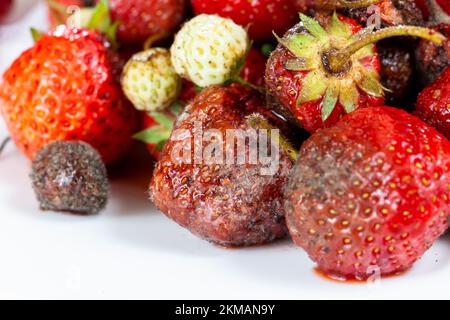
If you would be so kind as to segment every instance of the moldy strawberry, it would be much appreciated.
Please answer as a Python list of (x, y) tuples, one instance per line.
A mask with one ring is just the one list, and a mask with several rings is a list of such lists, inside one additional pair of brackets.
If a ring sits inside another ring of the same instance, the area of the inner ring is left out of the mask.
[(296, 166), (286, 189), (286, 201), (285, 206), (289, 230), (296, 244), (302, 247), (324, 272), (338, 279), (365, 279), (375, 274), (388, 275), (400, 273), (410, 268), (448, 227), (448, 210), (450, 202), (450, 142), (435, 130), (405, 111), (388, 107), (373, 107), (360, 109), (344, 117), (336, 126), (318, 131), (303, 146)]

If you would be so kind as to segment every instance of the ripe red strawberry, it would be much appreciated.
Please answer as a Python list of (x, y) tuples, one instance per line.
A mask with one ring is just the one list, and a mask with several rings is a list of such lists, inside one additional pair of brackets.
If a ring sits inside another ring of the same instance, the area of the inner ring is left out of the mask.
[(246, 59), (246, 62), (240, 74), (241, 78), (247, 81), (256, 86), (260, 87), (264, 87), (265, 83), (265, 79), (264, 78), (267, 59), (260, 50), (256, 49), (257, 48), (252, 48), (249, 53)]
[(354, 20), (334, 14), (320, 24), (311, 18), (301, 14), (302, 23), (294, 27), (287, 33), (269, 59), (266, 71), (266, 84), (270, 94), (279, 102), (274, 105), (281, 108), (283, 113), (287, 116), (292, 115), (299, 124), (309, 132), (313, 132), (320, 128), (332, 126), (345, 114), (362, 107), (380, 105), (384, 103), (384, 95), (383, 88), (380, 82), (380, 61), (373, 43), (390, 36), (415, 35), (441, 43), (445, 38), (438, 33), (424, 28), (403, 26), (387, 28), (374, 32), (363, 30)]
[(339, 279), (365, 279), (379, 271), (383, 275), (395, 274), (410, 268), (448, 227), (447, 222), (450, 199), (450, 142), (435, 130), (405, 111), (388, 107), (362, 108), (346, 116), (334, 127), (318, 131), (302, 147), (298, 161), (286, 190), (286, 210), (288, 227), (295, 242), (305, 250), (324, 272)]
[(120, 21), (118, 32), (118, 37), (119, 41), (125, 44), (133, 44), (138, 45), (142, 44), (149, 38), (153, 36), (168, 36), (176, 30), (184, 19), (187, 5), (187, 0), (136, 0), (132, 1), (128, 0), (109, 0), (109, 6), (111, 13), (111, 17), (113, 21)]
[(272, 32), (283, 33), (297, 21), (296, 9), (292, 0), (260, 0), (256, 1), (240, 0), (191, 0), (195, 15), (204, 14), (217, 14), (223, 17), (230, 18), (236, 23), (244, 27), (249, 26), (249, 33), (251, 38), (258, 41), (269, 41), (273, 39)]
[(422, 12), (423, 16), (425, 20), (428, 20), (430, 16), (430, 9), (429, 5), (428, 0), (415, 0), (415, 3), (417, 6)]
[(450, 66), (446, 70), (437, 80), (424, 90), (420, 94), (417, 102), (416, 115), (431, 126), (435, 128), (443, 134), (450, 140)]
[[(287, 143), (281, 142), (279, 165), (275, 167), (274, 174), (263, 175), (261, 169), (266, 166), (259, 160), (253, 163), (247, 160), (244, 165), (238, 162), (238, 157), (248, 157), (257, 147), (249, 143), (245, 147), (245, 154), (235, 154), (222, 163), (219, 149), (223, 147), (223, 155), (235, 149), (235, 145), (221, 145), (213, 153), (210, 145), (214, 137), (219, 140), (218, 134), (222, 135), (223, 144), (231, 131), (239, 129), (244, 130), (254, 128), (258, 131), (265, 126), (252, 126), (266, 115), (277, 122), (282, 120), (275, 119), (273, 114), (269, 114), (259, 93), (237, 84), (227, 87), (211, 87), (200, 93), (179, 118), (173, 134), (163, 150), (161, 158), (155, 169), (150, 188), (151, 199), (163, 213), (198, 236), (212, 242), (225, 246), (240, 246), (261, 244), (286, 236), (286, 229), (282, 204), (282, 187), (286, 183), (292, 167), (292, 161)], [(203, 146), (199, 149), (203, 156), (199, 160), (194, 149), (186, 151), (186, 161), (177, 158), (180, 145), (187, 148), (191, 146), (193, 135), (201, 134), (200, 129), (205, 135), (199, 138), (204, 140)], [(274, 143), (269, 134), (268, 141)], [(208, 159), (208, 155), (215, 157)]]
[(115, 54), (109, 50), (105, 39), (99, 32), (82, 29), (70, 29), (60, 25), (54, 32), (42, 36), (31, 49), (24, 52), (10, 67), (4, 74), (0, 88), (0, 107), (12, 137), (16, 144), (29, 158), (33, 158), (38, 150), (52, 141), (61, 140), (81, 140), (89, 143), (99, 151), (105, 162), (109, 163), (119, 158), (127, 149), (130, 144), (132, 135), (136, 129), (137, 120), (135, 112), (124, 97), (119, 85)]

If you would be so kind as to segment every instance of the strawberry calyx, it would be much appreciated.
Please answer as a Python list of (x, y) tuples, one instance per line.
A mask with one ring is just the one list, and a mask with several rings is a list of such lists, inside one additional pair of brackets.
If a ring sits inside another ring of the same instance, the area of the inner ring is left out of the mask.
[(293, 34), (281, 39), (276, 35), (279, 43), (290, 51), (295, 57), (284, 62), (284, 68), (291, 71), (305, 72), (301, 92), (297, 101), (297, 106), (323, 98), (321, 114), (325, 122), (333, 112), (338, 102), (342, 105), (347, 113), (354, 111), (358, 105), (361, 91), (371, 96), (379, 98), (383, 97), (385, 89), (381, 84), (379, 71), (372, 62), (378, 59), (374, 43), (382, 39), (395, 36), (403, 36), (408, 35), (421, 37), (441, 44), (445, 38), (437, 32), (426, 28), (403, 26), (382, 29), (376, 32), (371, 28), (363, 29), (356, 33), (352, 30), (352, 26), (342, 19), (334, 12), (326, 26), (322, 27), (318, 21), (300, 13), (300, 18), (304, 29), (299, 33)]
[(154, 146), (152, 152), (158, 152), (162, 151), (163, 147), (170, 137), (175, 123), (177, 118), (181, 113), (185, 106), (180, 102), (175, 102), (167, 109), (163, 111), (159, 111), (149, 112), (148, 114), (157, 124), (134, 135), (133, 137), (134, 139), (145, 143)]

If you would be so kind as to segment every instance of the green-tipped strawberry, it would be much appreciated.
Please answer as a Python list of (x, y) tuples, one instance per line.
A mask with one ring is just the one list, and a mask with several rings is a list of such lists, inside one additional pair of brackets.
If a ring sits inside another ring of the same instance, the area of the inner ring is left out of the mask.
[(380, 82), (380, 63), (374, 43), (378, 41), (389, 37), (410, 35), (424, 38), (440, 44), (445, 38), (440, 33), (425, 28), (402, 26), (382, 29), (376, 32), (363, 28), (353, 20), (335, 14), (325, 20), (322, 25), (313, 19), (301, 14), (301, 23), (290, 30), (283, 39), (279, 38), (279, 46), (272, 54), (268, 62), (266, 73), (266, 81), (270, 94), (274, 96), (282, 110), (293, 116), (307, 131), (313, 132), (321, 128), (333, 125), (344, 115), (361, 107), (381, 105), (384, 101), (384, 90)]
[(206, 87), (221, 84), (236, 77), (239, 73), (250, 47), (250, 42), (246, 30), (229, 19), (224, 18), (214, 15), (207, 15), (203, 14), (194, 18), (185, 24), (183, 28), (179, 31), (171, 48), (172, 62), (177, 73), (183, 77), (201, 87)]
[(152, 48), (145, 51), (135, 54), (128, 62), (124, 68), (121, 81), (124, 92), (137, 109), (143, 111), (150, 112), (164, 109), (169, 106), (177, 99), (181, 86), (181, 78), (176, 74), (171, 62), (170, 52), (166, 49), (160, 48)]

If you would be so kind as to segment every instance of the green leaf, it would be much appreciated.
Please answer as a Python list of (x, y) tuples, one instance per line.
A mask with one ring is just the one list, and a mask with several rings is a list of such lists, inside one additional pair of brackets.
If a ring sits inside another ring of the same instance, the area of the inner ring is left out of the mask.
[(150, 144), (158, 144), (167, 141), (169, 138), (172, 130), (163, 126), (155, 126), (157, 127), (152, 127), (138, 133), (133, 136), (134, 139)]
[(110, 15), (107, 0), (100, 0), (97, 5), (94, 9), (92, 13), (92, 17), (88, 23), (87, 28), (92, 29), (98, 30), (104, 32), (108, 29), (111, 23)]
[(35, 28), (30, 28), (30, 30), (32, 37), (33, 41), (36, 42), (44, 35), (44, 33), (40, 31)]
[(348, 24), (341, 21), (335, 11), (332, 17), (331, 21), (329, 25), (328, 31), (331, 35), (335, 36), (348, 38), (352, 35), (352, 31)]
[(346, 81), (341, 81), (340, 86), (340, 92), (339, 101), (343, 106), (346, 112), (349, 113), (355, 110), (358, 104), (359, 98), (359, 93), (357, 88), (356, 85), (353, 80), (344, 80)]
[(328, 85), (328, 81), (324, 74), (322, 70), (314, 70), (307, 75), (303, 81), (303, 84), (300, 95), (297, 101), (297, 105), (308, 102), (317, 100), (323, 97), (327, 89)]
[(327, 89), (323, 100), (322, 109), (322, 120), (325, 121), (327, 120), (334, 110), (339, 97), (340, 87), (338, 79), (334, 81), (330, 81), (330, 83)]
[(168, 108), (170, 112), (174, 114), (175, 116), (179, 116), (183, 110), (184, 108), (184, 104), (178, 101), (176, 101)]
[(323, 28), (318, 21), (301, 13), (300, 14), (300, 18), (302, 22), (304, 27), (314, 36), (320, 40), (324, 40), (329, 38), (328, 34)]
[(167, 113), (161, 112), (149, 112), (150, 116), (155, 119), (156, 122), (163, 126), (163, 127), (172, 129), (173, 124), (175, 120), (174, 117), (170, 117)]
[(275, 47), (274, 45), (270, 43), (265, 43), (267, 44), (263, 44), (261, 48), (261, 52), (262, 52), (264, 56), (268, 58), (275, 49)]

